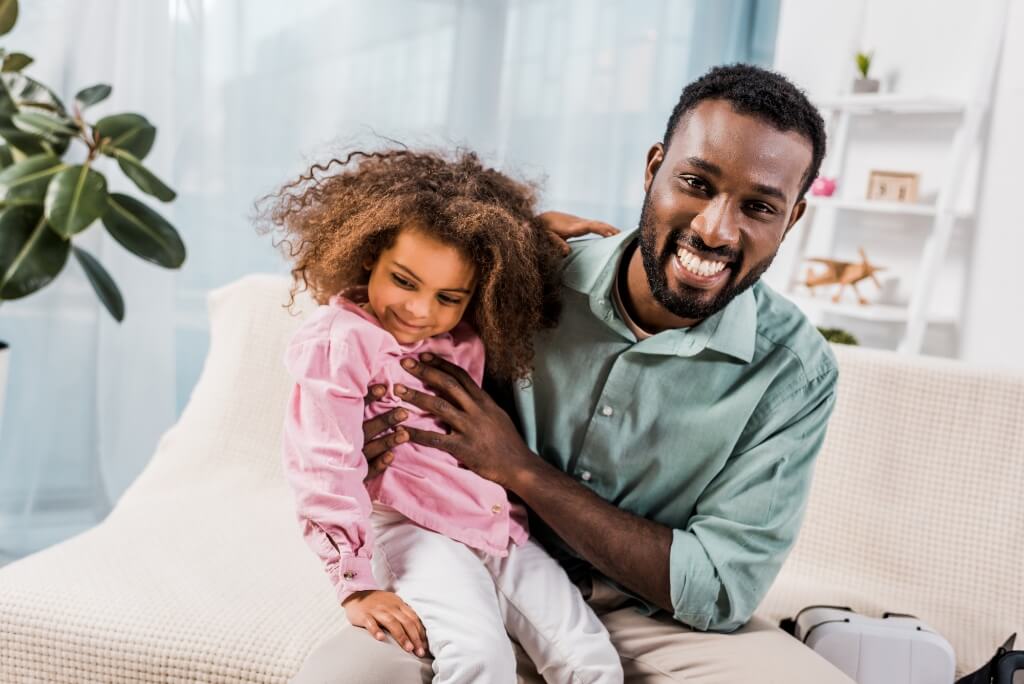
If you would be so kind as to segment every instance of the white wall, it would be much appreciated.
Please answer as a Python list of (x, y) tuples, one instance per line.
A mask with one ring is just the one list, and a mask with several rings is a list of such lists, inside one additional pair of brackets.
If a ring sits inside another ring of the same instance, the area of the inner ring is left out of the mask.
[[(963, 187), (957, 205), (972, 211), (974, 219), (958, 222), (932, 302), (932, 311), (959, 316), (959, 326), (930, 326), (924, 352), (952, 356), (986, 364), (1024, 369), (1024, 306), (1001, 292), (1008, 290), (1024, 245), (1024, 221), (1011, 205), (1024, 175), (1019, 168), (1024, 155), (1024, 134), (1018, 128), (1024, 117), (1024, 0), (1009, 0), (1001, 62), (994, 89), (990, 131), (981, 156), (981, 168), (962, 169)], [(874, 50), (873, 75), (883, 80), (883, 91), (970, 96), (978, 84), (979, 67), (989, 36), (990, 18), (1003, 4), (998, 0), (964, 4), (955, 0), (857, 0), (843, 3), (783, 0), (774, 65), (815, 98), (848, 92), (855, 73), (853, 54), (860, 49)], [(851, 197), (863, 197), (870, 167), (920, 172), (923, 196), (935, 195), (947, 171), (944, 156), (956, 118), (925, 116), (908, 119), (891, 117), (862, 122), (853, 127), (849, 157), (840, 176), (840, 191)], [(839, 257), (852, 256), (862, 244), (875, 262), (886, 264), (889, 273), (899, 276), (899, 298), (907, 299), (916, 274), (917, 250), (927, 232), (928, 220), (843, 216), (835, 248)], [(900, 325), (877, 324), (869, 327), (849, 319), (831, 319), (826, 322), (848, 327), (879, 346), (894, 347), (902, 330)], [(768, 280), (779, 288), (782, 269), (774, 270)]]

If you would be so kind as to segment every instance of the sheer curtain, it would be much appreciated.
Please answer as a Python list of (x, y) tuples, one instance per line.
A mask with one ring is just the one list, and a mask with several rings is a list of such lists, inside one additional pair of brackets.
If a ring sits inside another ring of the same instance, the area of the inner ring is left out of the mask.
[[(77, 263), (71, 263), (54, 285), (31, 297), (0, 306), (0, 338), (12, 344), (7, 398), (0, 424), (0, 548), (11, 556), (31, 552), (98, 522), (144, 466), (160, 435), (175, 421), (198, 376), (207, 346), (205, 294), (212, 289), (253, 271), (287, 272), (279, 255), (252, 228), (253, 202), (308, 165), (355, 142), (378, 144), (383, 135), (413, 145), (469, 145), (507, 171), (543, 182), (545, 206), (585, 214), (624, 226), (635, 223), (642, 198), (642, 170), (647, 148), (658, 139), (683, 84), (713, 64), (740, 61), (771, 64), (779, 0), (690, 1), (684, 0), (346, 0), (286, 3), (239, 0), (39, 0), (23, 2), (20, 22), (3, 44), (38, 58), (27, 71), (69, 99), (81, 86), (110, 82), (114, 94), (90, 115), (137, 110), (158, 126), (157, 142), (146, 163), (180, 193), (176, 202), (158, 208), (180, 231), (189, 253), (181, 271), (163, 271), (128, 254), (97, 225), (81, 237), (120, 285), (128, 311), (120, 326), (101, 309)], [(113, 188), (137, 194), (116, 168), (108, 168)]]

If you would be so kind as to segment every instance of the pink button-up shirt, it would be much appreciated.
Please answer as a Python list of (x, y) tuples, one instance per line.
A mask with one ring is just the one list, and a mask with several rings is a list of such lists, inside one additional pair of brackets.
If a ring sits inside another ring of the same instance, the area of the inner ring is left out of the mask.
[[(373, 531), (369, 523), (373, 500), (394, 508), (415, 523), (495, 556), (507, 556), (509, 539), (520, 545), (528, 538), (525, 509), (509, 502), (505, 489), (463, 467), (447, 452), (409, 442), (393, 447), (394, 460), (381, 475), (364, 484), (368, 466), (363, 455), (362, 421), (401, 405), (410, 413), (405, 425), (443, 432), (437, 420), (417, 407), (399, 400), (392, 390), (394, 382), (422, 391), (431, 391), (400, 366), (401, 359), (429, 351), (464, 368), (478, 384), (483, 376), (484, 352), (481, 340), (467, 324), (461, 324), (450, 332), (407, 345), (401, 344), (370, 315), (346, 296), (335, 296), (309, 316), (288, 344), (284, 363), (295, 382), (288, 404), (283, 431), (283, 453), (286, 475), (295, 493), (297, 513), (306, 543), (319, 555), (341, 601), (357, 590), (380, 589), (372, 574)], [(368, 404), (363, 400), (372, 384), (382, 384), (388, 389), (382, 400)], [(365, 289), (346, 292), (347, 296), (365, 301)]]

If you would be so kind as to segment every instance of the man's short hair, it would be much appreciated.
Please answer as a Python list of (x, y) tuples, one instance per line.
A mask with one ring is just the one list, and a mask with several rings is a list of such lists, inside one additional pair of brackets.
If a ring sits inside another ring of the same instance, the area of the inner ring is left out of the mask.
[(716, 99), (728, 101), (736, 112), (759, 118), (783, 132), (795, 131), (807, 138), (812, 146), (812, 161), (806, 173), (798, 199), (804, 196), (818, 173), (826, 148), (826, 136), (824, 122), (819, 112), (800, 89), (782, 75), (753, 65), (736, 64), (715, 67), (685, 87), (669, 118), (663, 141), (666, 150), (681, 119), (702, 101)]

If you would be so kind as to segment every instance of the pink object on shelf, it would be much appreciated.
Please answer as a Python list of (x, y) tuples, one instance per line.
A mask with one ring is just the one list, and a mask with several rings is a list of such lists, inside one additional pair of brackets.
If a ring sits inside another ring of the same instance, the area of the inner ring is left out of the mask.
[(818, 176), (814, 180), (810, 189), (811, 194), (817, 196), (832, 196), (836, 188), (836, 183), (835, 179), (823, 176)]

